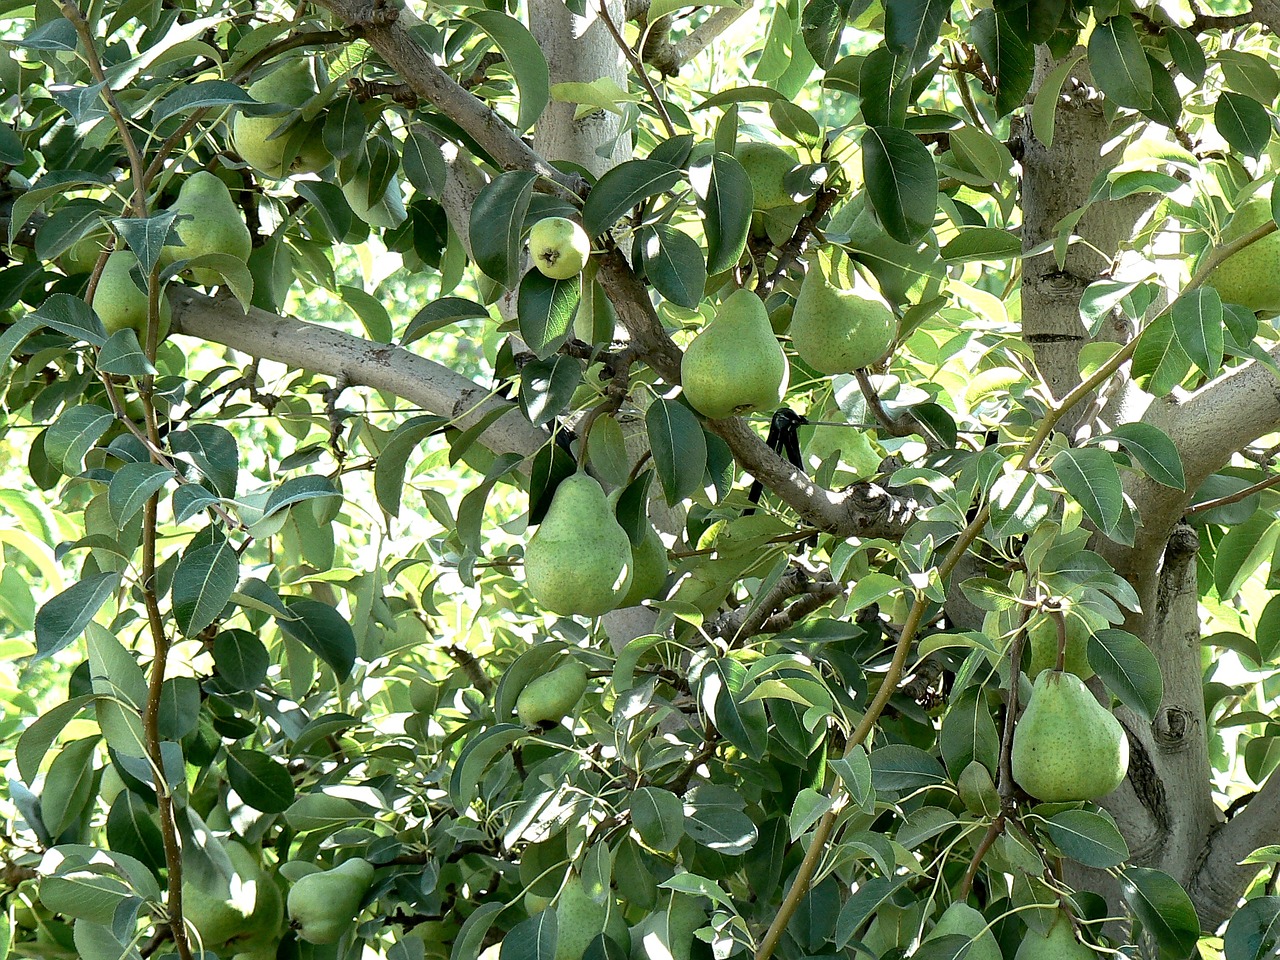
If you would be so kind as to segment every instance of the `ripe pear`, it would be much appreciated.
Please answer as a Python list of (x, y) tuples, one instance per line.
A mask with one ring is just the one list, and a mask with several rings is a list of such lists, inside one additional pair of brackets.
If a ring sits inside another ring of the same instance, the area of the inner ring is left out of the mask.
[[(1030, 664), (1026, 672), (1028, 677), (1034, 679), (1042, 670), (1056, 669), (1059, 641), (1055, 616), (1039, 615), (1028, 626), (1027, 637), (1031, 651)], [(1087, 645), (1091, 634), (1089, 626), (1080, 616), (1067, 615), (1065, 619), (1067, 637), (1065, 670), (1085, 681), (1095, 674), (1087, 659)]]
[(1125, 732), (1111, 712), (1100, 704), (1077, 675), (1045, 669), (1036, 678), (1027, 707), (1015, 728), (1011, 758), (1013, 779), (1031, 796), (1044, 801), (1073, 801), (1093, 799), (1110, 793), (1122, 782), (1127, 771), (1129, 746)]
[(738, 145), (735, 150), (735, 157), (747, 173), (753, 189), (753, 210), (769, 210), (794, 203), (784, 184), (784, 177), (799, 164), (796, 158), (785, 150), (773, 144), (760, 142), (747, 142)]
[(529, 245), (531, 259), (539, 271), (549, 278), (560, 280), (570, 279), (582, 271), (590, 254), (590, 240), (582, 226), (564, 217), (547, 217), (536, 222), (530, 230)]
[(880, 359), (889, 349), (897, 330), (896, 318), (884, 302), (859, 296), (853, 292), (839, 289), (824, 276), (820, 261), (815, 257), (804, 277), (790, 324), (792, 343), (800, 357), (816, 371), (827, 374), (851, 373)]
[(1034, 930), (1028, 930), (1026, 937), (1015, 954), (1015, 960), (1095, 960), (1099, 956), (1098, 952), (1085, 945), (1075, 938), (1070, 922), (1064, 913), (1059, 911), (1046, 936), (1042, 936)]
[(301, 939), (314, 944), (329, 944), (337, 942), (351, 925), (374, 878), (374, 868), (368, 861), (355, 857), (334, 868), (307, 875), (295, 882), (289, 892), (287, 900), (288, 914)]
[(784, 353), (773, 333), (768, 314), (761, 299), (749, 290), (738, 289), (726, 298), (714, 317), (686, 348), (681, 365), (682, 384), (685, 396), (694, 408), (709, 418), (719, 419), (748, 413), (759, 408), (776, 406), (784, 396), (789, 376), (789, 367)]
[(582, 471), (561, 482), (541, 523), (526, 546), (524, 564), (526, 582), (534, 598), (542, 608), (564, 615), (597, 616), (616, 608), (629, 590), (632, 578), (632, 558), (629, 538), (616, 519), (604, 491), (596, 480)]
[(206, 950), (229, 946), (246, 946), (251, 941), (279, 935), (283, 915), (283, 905), (279, 889), (268, 873), (262, 868), (257, 855), (239, 842), (229, 841), (224, 846), (236, 874), (234, 881), (221, 880), (216, 889), (205, 889), (190, 881), (184, 882), (183, 889), (184, 918), (198, 935)]
[(555, 960), (580, 960), (592, 940), (605, 930), (607, 909), (605, 904), (596, 902), (587, 894), (580, 875), (572, 870), (561, 891), (556, 905), (557, 941)]
[[(1280, 230), (1245, 247), (1218, 265), (1207, 280), (1218, 292), (1223, 301), (1238, 304), (1252, 311), (1280, 312)], [(1272, 219), (1270, 200), (1271, 189), (1270, 186), (1256, 193), (1240, 206), (1225, 227), (1219, 239), (1219, 245), (1224, 245), (1244, 236)]]
[(530, 681), (521, 691), (516, 700), (516, 712), (522, 724), (531, 728), (544, 721), (558, 722), (570, 712), (582, 697), (588, 681), (586, 668), (577, 659), (570, 659), (567, 663)]
[[(136, 330), (140, 342), (145, 346), (147, 330), (148, 296), (134, 281), (131, 274), (138, 265), (135, 255), (129, 249), (114, 250), (108, 257), (97, 287), (92, 305), (109, 335), (127, 327)], [(159, 303), (159, 339), (163, 340), (168, 333), (171, 323), (171, 309), (167, 298), (161, 295)]]
[(987, 924), (986, 918), (977, 910), (965, 903), (956, 901), (952, 903), (944, 912), (931, 932), (924, 940), (927, 941), (949, 935), (965, 935), (973, 941), (966, 956), (968, 960), (1002, 960), (1002, 955), (998, 944)]
[(383, 228), (394, 228), (404, 222), (407, 217), (399, 177), (394, 174), (387, 184), (380, 200), (375, 203), (370, 203), (369, 196), (370, 182), (366, 171), (359, 171), (352, 178), (342, 185), (343, 194), (355, 215), (371, 226)]
[[(188, 177), (182, 184), (176, 200), (170, 209), (180, 215), (173, 228), (183, 245), (164, 246), (162, 255), (167, 262), (210, 254), (226, 254), (246, 263), (252, 251), (251, 235), (232, 198), (226, 183), (210, 171), (200, 171)], [(221, 273), (206, 267), (192, 269), (192, 276), (199, 284), (212, 285), (223, 282)]]
[[(292, 174), (313, 172), (327, 166), (331, 158), (324, 146), (319, 124), (312, 124), (306, 131), (295, 127), (278, 137), (274, 136), (291, 118), (292, 112), (283, 115), (251, 116), (238, 112), (232, 121), (231, 132), (233, 146), (240, 157), (265, 176), (278, 180)], [(283, 104), (292, 108), (300, 107), (318, 93), (307, 59), (297, 56), (249, 86), (246, 91), (259, 102)]]
[(641, 543), (632, 547), (632, 561), (633, 575), (631, 587), (618, 606), (625, 607), (640, 605), (644, 600), (656, 598), (664, 590), (670, 569), (666, 548), (661, 538), (652, 525), (648, 525)]

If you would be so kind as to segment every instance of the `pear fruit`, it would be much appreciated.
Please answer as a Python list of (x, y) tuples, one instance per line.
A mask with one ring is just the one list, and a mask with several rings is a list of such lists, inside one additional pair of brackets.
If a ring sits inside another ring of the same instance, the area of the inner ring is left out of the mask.
[(527, 586), (541, 608), (563, 615), (597, 616), (616, 608), (630, 589), (632, 556), (629, 538), (616, 519), (604, 491), (596, 480), (582, 471), (560, 482), (544, 518), (526, 546), (524, 564)]
[(738, 145), (735, 150), (735, 156), (746, 172), (753, 188), (753, 209), (761, 211), (769, 210), (794, 203), (793, 199), (784, 186), (784, 177), (799, 164), (796, 158), (785, 150), (773, 144), (760, 142), (747, 142)]
[[(1044, 670), (1056, 669), (1059, 641), (1056, 618), (1048, 615), (1037, 615), (1028, 627), (1027, 637), (1031, 653), (1027, 676), (1033, 679)], [(1067, 640), (1065, 662), (1065, 670), (1085, 681), (1095, 674), (1087, 659), (1087, 646), (1091, 633), (1089, 625), (1077, 615), (1065, 615)]]
[(884, 356), (896, 335), (897, 323), (893, 313), (883, 302), (859, 296), (853, 292), (839, 289), (824, 275), (819, 259), (815, 258), (804, 277), (790, 324), (791, 343), (801, 358), (816, 371), (829, 375), (852, 372), (869, 365)]
[(532, 727), (544, 721), (558, 722), (570, 712), (582, 697), (588, 682), (587, 671), (581, 662), (571, 658), (567, 663), (530, 681), (521, 691), (516, 700), (516, 711), (520, 720), (525, 726)]
[(988, 769), (979, 760), (972, 760), (961, 772), (957, 780), (957, 793), (967, 809), (973, 814), (993, 818), (999, 814), (1001, 809), (1001, 801), (995, 784)]
[(578, 275), (583, 269), (590, 255), (590, 240), (582, 226), (571, 220), (559, 216), (544, 218), (536, 222), (530, 230), (529, 239), (530, 256), (534, 264), (541, 273), (551, 279), (566, 280)]
[[(232, 143), (237, 153), (261, 174), (272, 179), (279, 179), (295, 174), (313, 172), (327, 166), (331, 158), (324, 146), (319, 124), (313, 123), (304, 127), (296, 126), (279, 136), (275, 136), (292, 117), (292, 111), (283, 115), (260, 116), (237, 113), (232, 121), (231, 130)], [(255, 100), (298, 108), (315, 96), (318, 91), (306, 58), (295, 57), (249, 86), (246, 90)]]
[(350, 927), (374, 879), (374, 868), (368, 861), (355, 857), (333, 868), (304, 876), (293, 884), (287, 898), (288, 914), (301, 939), (314, 944), (331, 944), (337, 942)]
[(184, 918), (194, 930), (206, 950), (252, 946), (254, 942), (278, 937), (283, 919), (283, 906), (281, 894), (273, 879), (262, 867), (256, 854), (237, 841), (229, 841), (224, 846), (236, 874), (233, 880), (220, 878), (214, 889), (207, 889), (191, 881), (183, 882)]
[(1099, 953), (1077, 940), (1072, 931), (1071, 923), (1063, 912), (1057, 910), (1057, 914), (1046, 935), (1042, 936), (1034, 930), (1028, 930), (1026, 937), (1015, 954), (1015, 960), (1097, 960)]
[(960, 935), (967, 936), (973, 941), (966, 956), (967, 960), (1002, 960), (1002, 955), (998, 944), (987, 924), (986, 918), (977, 910), (963, 902), (954, 902), (946, 909), (929, 935), (925, 938), (925, 942), (948, 935)]
[(605, 903), (596, 903), (587, 893), (580, 875), (575, 871), (571, 871), (560, 893), (556, 904), (557, 938), (555, 960), (580, 960), (593, 939), (605, 930), (607, 909)]
[(101, 236), (91, 234), (76, 241), (55, 260), (63, 272), (69, 276), (90, 273), (95, 266), (102, 249)]
[(622, 607), (637, 606), (645, 600), (657, 598), (665, 588), (670, 569), (666, 548), (660, 536), (652, 525), (647, 525), (641, 544), (632, 546), (632, 564), (633, 574), (631, 587), (618, 606)]
[[(148, 306), (148, 294), (135, 283), (131, 274), (139, 265), (136, 257), (129, 249), (114, 250), (108, 257), (96, 289), (92, 306), (110, 335), (126, 327), (134, 329), (141, 344), (146, 345)], [(159, 305), (159, 339), (163, 340), (168, 333), (171, 323), (171, 309), (167, 298), (161, 295)]]
[[(1222, 262), (1209, 274), (1208, 281), (1218, 292), (1223, 301), (1238, 304), (1252, 311), (1280, 312), (1280, 230), (1245, 247)], [(1225, 245), (1246, 235), (1272, 219), (1270, 199), (1271, 189), (1270, 185), (1256, 193), (1240, 206), (1225, 227), (1219, 239), (1219, 245)]]
[(380, 199), (376, 202), (369, 202), (370, 182), (366, 171), (361, 170), (342, 185), (342, 191), (350, 207), (357, 217), (371, 226), (387, 229), (396, 227), (403, 223), (407, 217), (399, 176), (393, 175), (388, 182)]
[(1011, 758), (1013, 779), (1031, 796), (1044, 801), (1074, 801), (1094, 799), (1112, 792), (1123, 780), (1127, 771), (1129, 746), (1125, 732), (1112, 713), (1101, 705), (1075, 674), (1044, 669), (1035, 679), (1032, 693), (1025, 711), (1015, 727)]
[(788, 360), (774, 335), (764, 303), (751, 291), (739, 288), (729, 295), (720, 306), (715, 316), (686, 348), (681, 365), (682, 384), (685, 397), (694, 408), (711, 419), (720, 419), (778, 405), (785, 392), (789, 375)]
[[(162, 255), (166, 262), (189, 259), (208, 254), (226, 254), (246, 263), (252, 251), (251, 235), (232, 198), (226, 183), (210, 171), (199, 171), (184, 180), (171, 210), (180, 215), (173, 228), (182, 244), (164, 246)], [(213, 285), (222, 282), (221, 273), (206, 267), (192, 269), (191, 273), (196, 282), (205, 285)]]

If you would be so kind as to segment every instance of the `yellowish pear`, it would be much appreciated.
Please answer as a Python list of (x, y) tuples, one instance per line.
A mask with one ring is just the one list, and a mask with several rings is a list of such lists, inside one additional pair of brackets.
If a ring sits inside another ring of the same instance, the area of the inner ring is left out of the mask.
[(792, 316), (789, 332), (796, 352), (810, 367), (824, 374), (850, 373), (873, 363), (886, 354), (896, 334), (897, 323), (892, 311), (880, 300), (862, 296), (834, 285), (824, 273), (820, 258), (815, 257), (804, 277)]
[(720, 419), (778, 405), (785, 392), (789, 376), (787, 359), (775, 336), (764, 304), (756, 294), (739, 288), (725, 299), (714, 317), (686, 348), (681, 365), (682, 388), (688, 401), (699, 412), (712, 419)]
[(597, 616), (616, 608), (629, 590), (632, 578), (630, 538), (617, 522), (606, 495), (598, 482), (584, 472), (579, 472), (561, 482), (541, 523), (526, 546), (524, 564), (527, 585), (539, 607), (563, 615)]
[[(138, 265), (137, 257), (128, 249), (118, 249), (109, 254), (98, 284), (92, 305), (109, 335), (127, 327), (134, 329), (142, 346), (146, 344), (148, 313), (148, 295), (132, 279)], [(162, 294), (159, 301), (159, 339), (163, 340), (168, 333), (171, 322), (171, 309), (167, 298)]]
[(1015, 727), (1011, 758), (1013, 779), (1032, 797), (1045, 801), (1073, 801), (1094, 799), (1110, 793), (1123, 781), (1127, 771), (1129, 747), (1126, 733), (1111, 712), (1102, 705), (1075, 674), (1044, 669), (1035, 679), (1033, 690), (1026, 709)]
[[(305, 128), (294, 127), (279, 136), (275, 136), (292, 117), (292, 112), (281, 115), (251, 115), (237, 113), (232, 121), (231, 132), (233, 145), (237, 153), (261, 174), (274, 179), (319, 170), (329, 164), (331, 157), (325, 148), (319, 126), (314, 123)], [(264, 103), (277, 103), (293, 108), (301, 107), (318, 92), (308, 61), (302, 57), (294, 57), (248, 87), (247, 91), (254, 99)]]
[[(173, 228), (182, 244), (163, 247), (165, 261), (186, 260), (209, 254), (225, 254), (246, 263), (253, 249), (250, 232), (232, 198), (226, 183), (210, 171), (199, 171), (184, 180), (171, 210), (180, 215)], [(222, 275), (215, 270), (205, 267), (192, 269), (192, 277), (200, 284), (211, 285), (223, 282)]]

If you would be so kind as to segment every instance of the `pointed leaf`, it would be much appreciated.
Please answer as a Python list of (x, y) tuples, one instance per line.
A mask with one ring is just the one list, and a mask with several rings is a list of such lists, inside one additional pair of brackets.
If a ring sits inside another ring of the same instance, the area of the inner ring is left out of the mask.
[(658, 399), (651, 403), (646, 412), (646, 424), (654, 463), (668, 503), (673, 505), (701, 490), (707, 458), (706, 440), (701, 427), (693, 413), (682, 404), (672, 400)]
[(1053, 458), (1051, 469), (1055, 477), (1065, 490), (1082, 508), (1087, 516), (1106, 534), (1113, 532), (1124, 510), (1123, 488), (1116, 464), (1108, 452), (1094, 448), (1066, 449)]
[(1124, 630), (1105, 629), (1099, 631), (1089, 639), (1087, 647), (1088, 662), (1111, 692), (1125, 705), (1148, 722), (1152, 721), (1163, 697), (1163, 682), (1159, 666), (1154, 655), (1142, 641)]
[(913, 244), (919, 241), (932, 226), (937, 210), (937, 175), (932, 154), (916, 136), (901, 129), (884, 126), (868, 128), (862, 140), (864, 177), (876, 218), (891, 237), (900, 242)]

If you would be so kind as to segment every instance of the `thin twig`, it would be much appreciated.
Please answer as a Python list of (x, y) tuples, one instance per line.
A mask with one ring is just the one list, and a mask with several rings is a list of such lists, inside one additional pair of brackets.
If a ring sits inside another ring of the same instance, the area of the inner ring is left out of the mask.
[(647, 74), (645, 66), (627, 43), (608, 12), (606, 0), (600, 0), (598, 12), (608, 31), (632, 67), (641, 83), (649, 94), (669, 138), (677, 137), (677, 131), (656, 88)]
[(1232, 494), (1202, 502), (1192, 505), (1185, 510), (1184, 516), (1205, 511), (1239, 502), (1258, 492), (1280, 485), (1280, 473), (1265, 480), (1255, 483)]

